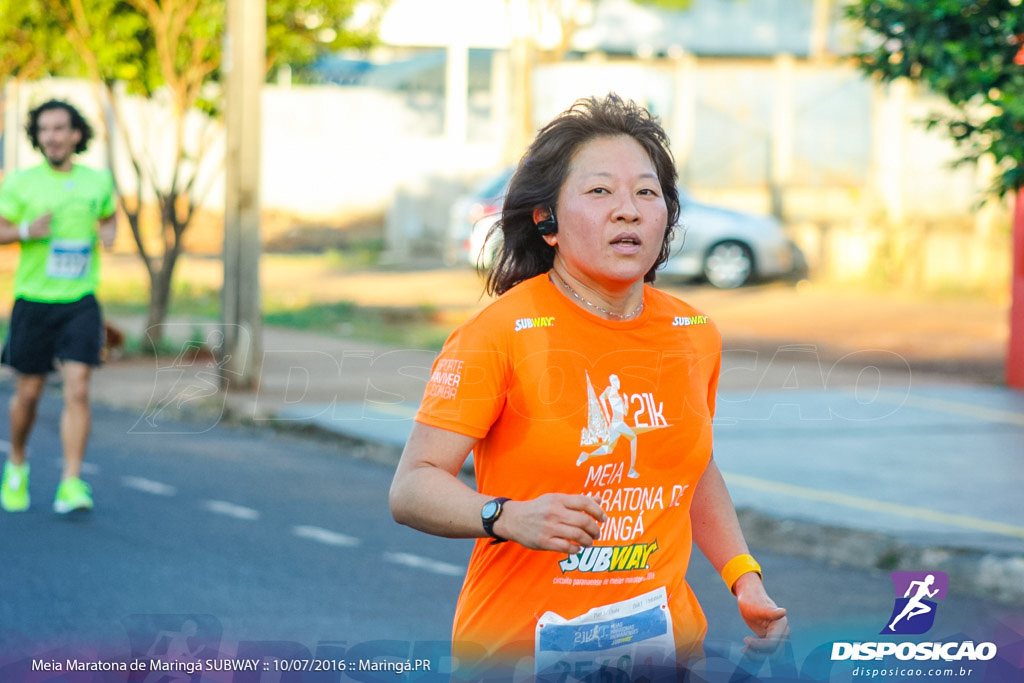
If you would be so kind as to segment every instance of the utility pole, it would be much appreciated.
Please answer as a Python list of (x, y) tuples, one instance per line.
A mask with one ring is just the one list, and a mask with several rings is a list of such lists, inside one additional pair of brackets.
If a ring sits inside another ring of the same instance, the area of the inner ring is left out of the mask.
[(266, 48), (266, 0), (228, 0), (222, 66), (225, 86), (226, 184), (223, 266), (224, 270), (221, 318), (224, 340), (222, 352), (222, 388), (252, 389), (258, 386), (262, 359), (262, 315), (260, 301), (260, 176), (261, 94), (265, 76)]
[(517, 161), (529, 145), (535, 133), (532, 108), (533, 70), (536, 57), (536, 34), (537, 18), (534, 0), (509, 0), (509, 21), (511, 32), (511, 41), (509, 53), (510, 87), (510, 132), (507, 136), (504, 157), (509, 161)]

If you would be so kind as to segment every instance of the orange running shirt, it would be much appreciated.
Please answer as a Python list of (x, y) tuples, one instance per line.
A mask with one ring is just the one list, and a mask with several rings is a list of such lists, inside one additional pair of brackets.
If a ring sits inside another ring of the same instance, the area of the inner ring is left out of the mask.
[(473, 452), (479, 492), (521, 501), (554, 492), (598, 496), (608, 517), (596, 546), (577, 555), (531, 550), (513, 542), (492, 545), (487, 537), (476, 541), (456, 610), (453, 638), (456, 655), (464, 660), (509, 661), (532, 655), (537, 620), (549, 610), (569, 620), (595, 607), (626, 600), (662, 587), (667, 590), (676, 646), (683, 655), (697, 650), (706, 630), (706, 620), (685, 578), (692, 545), (689, 505), (712, 453), (712, 421), (720, 365), (721, 337), (714, 324), (690, 305), (647, 285), (644, 310), (634, 321), (608, 321), (587, 313), (562, 295), (544, 274), (517, 285), (451, 334), (436, 362), (416, 421), (480, 439)]

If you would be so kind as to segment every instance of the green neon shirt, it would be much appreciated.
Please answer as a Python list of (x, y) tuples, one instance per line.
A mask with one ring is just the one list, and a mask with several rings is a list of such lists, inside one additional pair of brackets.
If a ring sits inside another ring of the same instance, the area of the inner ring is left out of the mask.
[(50, 237), (21, 242), (21, 255), (15, 277), (14, 297), (48, 303), (63, 303), (75, 301), (95, 292), (99, 279), (99, 254), (98, 221), (114, 214), (115, 206), (112, 177), (109, 172), (96, 170), (75, 164), (70, 172), (55, 171), (47, 163), (9, 175), (0, 186), (0, 216), (15, 224), (33, 220), (47, 213), (52, 213)]

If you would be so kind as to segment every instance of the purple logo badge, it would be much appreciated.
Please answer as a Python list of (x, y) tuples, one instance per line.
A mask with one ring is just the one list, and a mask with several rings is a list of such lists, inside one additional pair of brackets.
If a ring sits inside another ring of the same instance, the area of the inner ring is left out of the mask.
[(890, 574), (896, 596), (893, 610), (886, 627), (879, 633), (910, 635), (925, 633), (933, 627), (937, 606), (936, 600), (944, 600), (948, 589), (949, 581), (947, 573), (937, 571), (897, 571)]

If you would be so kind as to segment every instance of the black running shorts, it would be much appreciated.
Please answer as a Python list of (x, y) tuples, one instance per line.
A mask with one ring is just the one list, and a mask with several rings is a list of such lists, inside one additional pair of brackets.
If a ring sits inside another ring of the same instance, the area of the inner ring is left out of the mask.
[(94, 296), (90, 294), (77, 301), (69, 303), (47, 303), (18, 299), (14, 302), (7, 339), (0, 360), (22, 374), (31, 375), (47, 374), (55, 369), (54, 360), (75, 361), (98, 367), (103, 343), (103, 326), (100, 308)]

